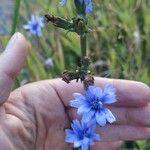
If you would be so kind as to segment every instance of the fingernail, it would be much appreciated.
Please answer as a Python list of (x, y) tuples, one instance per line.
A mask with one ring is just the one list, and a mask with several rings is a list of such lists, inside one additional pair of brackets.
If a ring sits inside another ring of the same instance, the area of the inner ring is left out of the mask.
[(10, 47), (11, 49), (14, 44), (17, 38), (18, 33), (15, 33), (11, 38), (8, 43), (6, 47), (6, 50), (10, 49)]

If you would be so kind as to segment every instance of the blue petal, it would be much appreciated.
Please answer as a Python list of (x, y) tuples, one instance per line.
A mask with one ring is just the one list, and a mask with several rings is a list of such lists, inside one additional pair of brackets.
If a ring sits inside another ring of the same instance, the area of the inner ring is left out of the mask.
[(65, 141), (69, 143), (73, 143), (73, 142), (78, 140), (77, 136), (76, 136), (72, 130), (68, 129), (66, 129), (65, 132), (66, 136)]
[(40, 36), (38, 37), (42, 36), (42, 32), (40, 28), (38, 31), (37, 29), (37, 36)]
[(104, 92), (109, 93), (107, 92), (116, 93), (116, 89), (114, 88), (112, 84), (108, 83), (107, 83), (104, 88)]
[(89, 138), (85, 137), (84, 138), (82, 142), (82, 144), (87, 144), (88, 146), (89, 142)]
[(82, 140), (78, 140), (80, 141), (75, 141), (73, 147), (76, 148), (80, 147), (82, 143)]
[(73, 125), (76, 126), (78, 126), (76, 127), (81, 129), (81, 125), (79, 120), (75, 119), (77, 120), (73, 120)]
[(72, 125), (71, 126), (76, 135), (80, 135), (78, 134), (82, 131), (82, 127), (79, 121), (77, 119), (72, 121), (74, 122), (70, 124)]
[(85, 98), (82, 94), (78, 93), (73, 93), (73, 97), (76, 99), (83, 100), (85, 100)]
[(84, 113), (86, 113), (90, 111), (91, 110), (91, 106), (90, 108), (89, 106), (86, 102), (85, 104), (81, 105), (78, 109), (77, 113), (80, 115)]
[(108, 104), (109, 104), (113, 103), (117, 101), (116, 98), (116, 91), (112, 84), (106, 84), (104, 88), (102, 99), (102, 102)]
[(106, 120), (105, 113), (102, 111), (98, 111), (96, 114), (96, 120), (99, 125), (102, 126), (102, 127), (106, 125)]
[(99, 141), (100, 141), (101, 138), (100, 135), (95, 133), (94, 136), (94, 140)]
[(87, 123), (96, 118), (92, 118), (95, 116), (95, 111), (92, 110), (92, 109), (88, 112), (83, 114), (82, 119), (83, 122)]
[(40, 27), (44, 27), (44, 18), (42, 17), (38, 17), (37, 20)]
[(70, 102), (70, 106), (73, 107), (77, 108), (84, 104), (86, 101), (85, 97), (79, 93), (74, 93), (73, 96), (75, 99), (76, 100), (71, 100)]
[(93, 89), (93, 93), (95, 96), (96, 97), (100, 99), (101, 99), (102, 95), (102, 89), (98, 87), (96, 87)]
[(96, 98), (102, 99), (100, 98), (103, 96), (102, 93), (102, 89), (98, 87), (94, 86), (89, 86), (88, 89), (85, 94), (86, 99), (90, 102), (91, 101)]
[(85, 0), (86, 8), (86, 13), (91, 13), (93, 11), (92, 4), (91, 0)]
[(93, 94), (95, 92), (93, 90), (97, 87), (95, 86), (89, 86), (87, 90), (88, 93)]
[(107, 95), (103, 95), (102, 99), (103, 103), (107, 104), (111, 104), (116, 102), (117, 101), (116, 97), (117, 96), (113, 94), (109, 95), (111, 94)]
[(85, 103), (85, 101), (79, 100), (71, 100), (69, 105), (72, 107), (78, 108)]
[(31, 21), (32, 23), (36, 22), (36, 18), (35, 15), (31, 15)]
[(91, 4), (91, 0), (84, 0), (86, 5), (87, 5)]
[(32, 27), (28, 24), (27, 24), (22, 27), (26, 30), (28, 30)]
[(89, 145), (83, 144), (82, 143), (81, 150), (89, 150)]
[(85, 124), (89, 127), (94, 126), (96, 123), (96, 118), (94, 114), (94, 117), (87, 123)]
[(36, 30), (34, 30), (30, 29), (30, 32), (35, 35), (37, 34)]
[(96, 122), (93, 124), (91, 124), (89, 129), (92, 130), (89, 132), (93, 133), (92, 132), (94, 133), (96, 128)]
[(112, 113), (109, 109), (105, 108), (105, 112), (106, 120), (110, 123), (112, 123), (116, 121), (116, 119)]
[(88, 150), (89, 146), (89, 139), (85, 137), (82, 142), (81, 150)]
[(85, 99), (86, 97), (87, 101), (91, 101), (94, 97), (95, 96), (94, 93), (95, 86), (89, 86), (85, 93)]

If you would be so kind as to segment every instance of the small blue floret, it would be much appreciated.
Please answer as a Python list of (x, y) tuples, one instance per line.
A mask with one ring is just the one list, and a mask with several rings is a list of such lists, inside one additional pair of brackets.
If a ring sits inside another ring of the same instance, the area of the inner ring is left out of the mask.
[(32, 15), (31, 18), (32, 19), (28, 21), (26, 25), (22, 26), (25, 27), (23, 28), (29, 31), (30, 33), (39, 37), (43, 34), (42, 33), (41, 28), (44, 27), (44, 21), (43, 17)]
[(65, 139), (67, 143), (72, 143), (74, 148), (82, 147), (81, 148), (81, 150), (88, 150), (90, 145), (93, 145), (94, 143), (94, 141), (99, 141), (100, 139), (100, 138), (99, 134), (96, 134), (95, 131), (95, 126), (81, 122), (81, 124), (78, 120), (74, 120), (72, 124), (71, 123), (71, 128), (73, 129), (66, 129), (65, 131), (66, 135), (66, 139)]

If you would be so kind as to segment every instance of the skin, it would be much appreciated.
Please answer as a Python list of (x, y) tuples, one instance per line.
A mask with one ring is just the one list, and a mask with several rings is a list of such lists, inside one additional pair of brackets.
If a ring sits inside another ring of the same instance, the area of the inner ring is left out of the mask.
[[(70, 120), (77, 118), (76, 110), (68, 107), (69, 100), (73, 98), (71, 93), (78, 92), (83, 92), (83, 88), (82, 84), (74, 82), (67, 84), (60, 79), (48, 80), (31, 83), (21, 87), (11, 92), (11, 89), (14, 79), (22, 67), (27, 54), (28, 45), (24, 37), (20, 33), (16, 33), (11, 39), (8, 44), (5, 51), (0, 56), (0, 136), (0, 150), (5, 150), (71, 150), (71, 146), (64, 141), (65, 138), (64, 129), (69, 128)], [(97, 143), (90, 148), (93, 150), (115, 150), (120, 145), (122, 140), (133, 140), (150, 138), (150, 88), (145, 84), (140, 82), (114, 79), (107, 79), (96, 77), (95, 80), (96, 85), (103, 87), (106, 83), (111, 82), (117, 90), (118, 101), (114, 104), (108, 106), (116, 118), (116, 122), (113, 124), (109, 124), (102, 128), (97, 127), (97, 132), (101, 135), (102, 141)]]

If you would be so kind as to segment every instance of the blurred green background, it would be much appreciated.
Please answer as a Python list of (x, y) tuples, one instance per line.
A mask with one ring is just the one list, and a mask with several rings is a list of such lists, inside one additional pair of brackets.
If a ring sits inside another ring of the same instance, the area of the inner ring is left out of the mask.
[[(93, 0), (94, 12), (89, 17), (89, 25), (93, 31), (88, 36), (88, 53), (92, 60), (92, 67), (95, 71), (95, 75), (105, 77), (125, 79), (141, 81), (149, 85), (150, 85), (150, 0)], [(21, 72), (17, 78), (15, 84), (16, 87), (26, 84), (26, 83), (44, 79), (60, 77), (60, 76), (64, 69), (75, 69), (80, 56), (80, 51), (79, 38), (76, 34), (65, 31), (52, 26), (51, 24), (46, 24), (45, 28), (43, 28), (43, 37), (38, 38), (30, 34), (23, 29), (23, 25), (26, 24), (32, 14), (44, 16), (47, 13), (60, 16), (69, 19), (73, 18), (75, 15), (75, 10), (72, 1), (68, 1), (68, 5), (63, 7), (59, 6), (59, 0), (12, 0), (1, 0), (0, 9), (1, 16), (0, 17), (0, 49), (2, 51), (11, 35), (16, 31), (22, 32), (27, 38), (31, 46), (29, 52), (26, 62)], [(150, 142), (147, 140), (133, 142), (129, 141), (125, 143), (121, 150), (125, 149), (129, 150), (150, 150)], [(51, 59), (51, 63), (47, 65), (47, 59)]]

